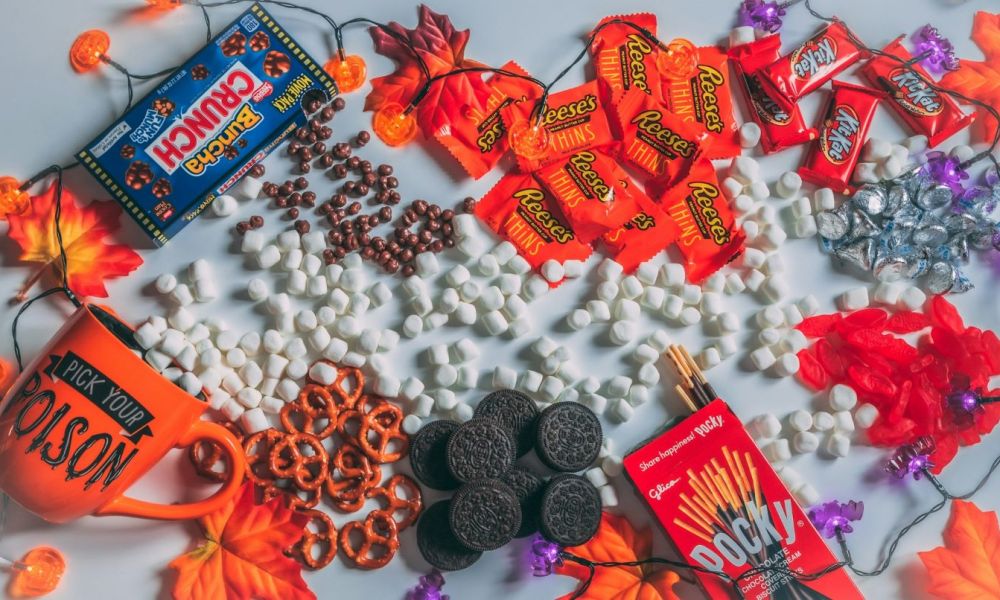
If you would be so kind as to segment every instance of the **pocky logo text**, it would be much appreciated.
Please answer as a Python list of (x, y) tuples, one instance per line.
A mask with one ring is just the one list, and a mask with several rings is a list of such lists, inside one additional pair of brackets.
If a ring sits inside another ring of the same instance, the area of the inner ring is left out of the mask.
[[(17, 439), (28, 437), (31, 441), (24, 450), (29, 454), (37, 452), (40, 460), (50, 468), (64, 470), (66, 482), (82, 479), (84, 491), (99, 483), (101, 491), (114, 483), (136, 456), (141, 437), (154, 435), (149, 425), (155, 418), (139, 401), (106, 375), (71, 351), (63, 357), (55, 356), (43, 373), (36, 372), (15, 395), (5, 411), (5, 416), (10, 415), (12, 436)], [(54, 381), (62, 381), (112, 419), (119, 430), (109, 432), (106, 424), (95, 424), (85, 416), (72, 413), (73, 404), (59, 399), (55, 391), (43, 388), (43, 374)]]
[(801, 79), (810, 79), (834, 64), (837, 58), (837, 43), (829, 36), (825, 35), (809, 41), (792, 53), (789, 59), (794, 75)]
[(264, 119), (247, 101), (263, 83), (250, 69), (237, 61), (201, 96), (178, 118), (172, 121), (145, 151), (150, 158), (167, 173), (172, 174), (182, 166), (187, 173), (197, 176), (205, 172), (208, 166), (215, 164), (229, 147), (236, 143), (243, 133), (257, 126)]
[(885, 84), (892, 98), (900, 105), (913, 114), (921, 116), (930, 116), (940, 114), (943, 109), (943, 103), (938, 93), (931, 88), (927, 80), (916, 73), (912, 69), (898, 68), (889, 73)]
[(759, 554), (766, 548), (773, 545), (784, 546), (793, 545), (797, 537), (791, 499), (785, 499), (759, 507), (755, 501), (746, 502), (743, 511), (728, 524), (728, 531), (720, 531), (711, 539), (711, 543), (698, 544), (689, 551), (690, 558), (711, 571), (723, 572), (727, 566), (739, 568), (747, 564), (750, 556)]
[(693, 141), (687, 139), (663, 123), (663, 114), (660, 110), (651, 109), (641, 112), (630, 121), (644, 134), (640, 136), (645, 142), (657, 149), (660, 153), (672, 158), (680, 157), (688, 158), (694, 153), (695, 145)]
[(855, 110), (847, 105), (834, 105), (831, 110), (831, 114), (826, 121), (820, 137), (820, 142), (823, 153), (830, 161), (836, 164), (841, 164), (847, 161), (859, 141), (858, 134), (861, 125), (860, 120)]

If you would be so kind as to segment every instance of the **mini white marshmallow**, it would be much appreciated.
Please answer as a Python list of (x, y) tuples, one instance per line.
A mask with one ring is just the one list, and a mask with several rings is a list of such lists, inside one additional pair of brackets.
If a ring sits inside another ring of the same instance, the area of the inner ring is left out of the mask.
[(700, 303), (702, 296), (702, 291), (699, 286), (691, 284), (685, 284), (682, 289), (680, 296), (686, 305), (696, 305)]
[(812, 215), (802, 215), (795, 220), (794, 227), (795, 236), (800, 239), (811, 237), (817, 234), (818, 228), (816, 218)]
[(235, 398), (227, 397), (219, 409), (225, 418), (231, 421), (237, 421), (246, 410)]
[(615, 283), (608, 281), (606, 281), (599, 284), (596, 288), (596, 293), (598, 298), (606, 302), (611, 302), (618, 296), (619, 290), (619, 286)]
[(852, 181), (859, 184), (870, 183), (877, 183), (880, 179), (878, 173), (879, 165), (872, 162), (858, 162), (854, 170), (852, 176)]
[(975, 155), (975, 151), (971, 146), (960, 144), (960, 145), (953, 146), (949, 152), (949, 156), (956, 158), (960, 161), (963, 162), (970, 160)]
[(186, 284), (177, 284), (169, 294), (171, 299), (177, 304), (181, 306), (187, 306), (194, 302), (194, 295), (190, 287)]
[(660, 378), (660, 374), (655, 364), (644, 364), (638, 370), (636, 378), (638, 382), (647, 387), (651, 387), (659, 383)]
[(258, 266), (262, 269), (269, 269), (277, 265), (281, 258), (281, 253), (277, 246), (273, 245), (266, 245), (256, 255)]
[(740, 214), (750, 214), (754, 209), (756, 202), (751, 196), (745, 194), (741, 194), (733, 198), (732, 205), (736, 212)]
[(614, 319), (619, 320), (634, 321), (638, 319), (641, 313), (641, 308), (639, 304), (632, 300), (624, 298), (620, 298), (615, 304), (614, 311)]
[(779, 344), (779, 348), (786, 353), (795, 354), (809, 346), (808, 340), (804, 334), (800, 331), (795, 329), (791, 329), (785, 333)]
[(856, 391), (848, 385), (842, 384), (836, 384), (830, 390), (828, 400), (830, 408), (835, 412), (850, 411), (857, 405), (858, 399)]
[(265, 306), (270, 314), (275, 315), (290, 313), (291, 309), (291, 301), (288, 295), (283, 293), (269, 295), (265, 301)]
[(722, 358), (727, 358), (736, 354), (739, 349), (739, 342), (737, 341), (736, 336), (730, 335), (718, 339), (716, 342), (716, 346)]
[(788, 421), (791, 428), (796, 431), (807, 431), (811, 429), (813, 425), (813, 416), (807, 411), (799, 409), (800, 410), (793, 411), (788, 417)]
[(741, 261), (742, 266), (751, 269), (760, 269), (764, 264), (767, 258), (767, 254), (757, 248), (746, 248), (743, 253)]
[(636, 333), (635, 328), (635, 324), (629, 321), (617, 321), (612, 324), (609, 333), (610, 342), (616, 345), (622, 346), (628, 343), (634, 338)]
[(851, 433), (855, 431), (855, 424), (853, 416), (849, 410), (843, 410), (833, 413), (834, 423), (834, 430), (845, 433)]
[(504, 240), (497, 244), (490, 252), (496, 257), (499, 264), (504, 265), (510, 261), (513, 257), (517, 255), (517, 249), (511, 242)]
[(443, 411), (449, 411), (455, 408), (459, 402), (457, 396), (450, 390), (444, 389), (434, 391), (435, 405), (438, 410)]
[(611, 313), (610, 308), (606, 302), (602, 300), (591, 300), (586, 303), (586, 309), (590, 316), (592, 321), (600, 322), (604, 322), (611, 319)]
[(161, 333), (157, 331), (151, 324), (145, 323), (136, 330), (134, 336), (137, 343), (144, 349), (149, 349), (154, 347), (161, 339)]
[(783, 462), (790, 459), (792, 456), (788, 439), (781, 438), (772, 441), (761, 450), (770, 463), (776, 463)]
[(297, 248), (292, 248), (285, 253), (281, 261), (281, 266), (284, 271), (295, 271), (300, 268), (304, 255), (301, 249)]
[(260, 404), (260, 408), (264, 413), (271, 414), (279, 414), (285, 403), (281, 400), (273, 396), (265, 395)]
[(486, 313), (482, 318), (483, 326), (487, 333), (494, 336), (499, 335), (505, 332), (509, 325), (508, 321), (501, 312), (497, 310)]
[(743, 194), (746, 187), (744, 183), (738, 179), (731, 177), (726, 177), (721, 184), (724, 194), (731, 200)]
[(910, 154), (918, 154), (924, 151), (928, 148), (928, 140), (927, 136), (921, 135), (914, 135), (916, 136), (911, 136), (903, 140), (901, 144)]
[(576, 309), (567, 314), (566, 321), (567, 325), (573, 330), (581, 330), (591, 324), (592, 318), (589, 312), (584, 309)]
[(543, 379), (543, 381), (538, 393), (540, 399), (546, 402), (554, 402), (565, 387), (564, 381), (554, 376), (548, 376)]
[(714, 292), (706, 292), (701, 295), (700, 309), (703, 315), (708, 316), (713, 316), (721, 314), (724, 311), (723, 300), (722, 296), (718, 293)]
[(624, 268), (620, 263), (610, 258), (604, 258), (598, 266), (597, 271), (600, 279), (604, 281), (617, 282), (623, 274)]
[[(748, 149), (756, 147), (760, 142), (762, 132), (760, 127), (756, 122), (749, 121), (740, 126), (739, 133), (739, 141), (741, 148)], [(731, 33), (730, 38), (730, 46), (736, 45), (754, 40), (753, 31), (752, 27), (743, 26), (734, 28)]]
[(671, 320), (675, 320), (679, 318), (682, 311), (685, 307), (683, 299), (679, 296), (670, 294), (665, 298), (662, 311), (664, 316)]
[(668, 332), (662, 329), (658, 329), (648, 336), (646, 343), (659, 353), (665, 352), (671, 341)]
[(873, 294), (873, 300), (878, 303), (893, 306), (897, 304), (902, 293), (906, 286), (902, 283), (893, 281), (882, 281), (877, 285)]
[(750, 195), (755, 201), (763, 201), (770, 197), (770, 191), (766, 183), (761, 180), (751, 182), (749, 187)]
[(848, 456), (850, 450), (851, 444), (850, 438), (842, 433), (837, 432), (830, 435), (827, 440), (825, 448), (827, 453), (833, 457), (842, 458)]
[(835, 425), (835, 421), (833, 417), (829, 412), (823, 411), (818, 411), (813, 414), (813, 430), (822, 432), (833, 429)]
[(761, 440), (769, 439), (777, 437), (781, 431), (781, 424), (777, 417), (769, 412), (756, 417), (749, 423), (747, 427), (752, 436), (756, 439)]
[(802, 180), (800, 175), (793, 171), (789, 171), (782, 174), (776, 183), (775, 190), (778, 196), (782, 198), (791, 198), (797, 194), (800, 190), (802, 185)]
[(565, 270), (560, 262), (553, 259), (548, 259), (541, 266), (540, 273), (549, 283), (559, 283), (565, 276)]
[(761, 346), (772, 346), (778, 344), (783, 338), (782, 332), (774, 327), (766, 327), (758, 333), (757, 339)]
[(381, 373), (376, 378), (374, 388), (375, 393), (383, 397), (394, 398), (399, 395), (401, 387), (401, 383), (399, 379), (392, 375), (385, 373)]
[(798, 301), (797, 305), (802, 316), (807, 317), (815, 315), (819, 310), (820, 305), (818, 300), (814, 295), (810, 294)]
[(865, 430), (871, 427), (877, 419), (879, 415), (879, 411), (873, 404), (865, 403), (858, 407), (854, 414), (854, 419), (856, 426), (860, 429)]
[(497, 366), (494, 370), (492, 381), (493, 389), (512, 389), (516, 386), (517, 380), (517, 373), (511, 368), (503, 366)]
[(771, 250), (776, 250), (784, 243), (787, 238), (786, 232), (777, 224), (771, 223), (765, 227), (761, 235), (762, 245)]
[(337, 373), (336, 367), (324, 361), (317, 361), (310, 366), (308, 373), (309, 379), (324, 386), (328, 386), (332, 384), (336, 381)]
[(710, 370), (721, 363), (722, 357), (718, 349), (710, 346), (701, 351), (696, 358), (699, 365), (703, 370)]
[(344, 315), (334, 323), (334, 327), (337, 334), (346, 339), (352, 339), (357, 337), (362, 331), (362, 326), (358, 319), (350, 315)]
[(791, 327), (795, 327), (804, 320), (804, 318), (799, 308), (796, 304), (787, 304), (782, 309), (785, 323)]
[(775, 373), (780, 376), (785, 377), (791, 376), (797, 373), (800, 367), (800, 362), (797, 356), (791, 353), (786, 353), (777, 358), (775, 369)]
[(686, 276), (683, 265), (676, 263), (668, 263), (663, 265), (661, 272), (661, 277), (665, 286), (672, 289), (679, 288), (685, 284)]
[(286, 281), (286, 289), (287, 293), (296, 296), (301, 296), (305, 294), (308, 283), (308, 276), (303, 272), (299, 270), (294, 270), (289, 273), (288, 279)]
[(416, 255), (414, 262), (415, 264), (417, 274), (423, 277), (428, 277), (439, 272), (440, 266), (435, 254), (431, 252), (423, 252)]
[(634, 416), (635, 410), (633, 406), (624, 398), (618, 398), (612, 402), (608, 410), (608, 417), (614, 421), (619, 423), (623, 423), (629, 421)]
[(621, 294), (625, 299), (630, 300), (639, 297), (643, 291), (643, 283), (634, 275), (630, 275), (621, 280), (620, 286)]
[(432, 410), (435, 404), (434, 398), (426, 394), (421, 394), (414, 402), (411, 414), (415, 415), (422, 418), (426, 418), (430, 416)]
[(289, 341), (284, 350), (284, 355), (291, 360), (304, 358), (307, 355), (308, 351), (304, 342), (301, 338), (294, 338)]
[(639, 344), (632, 353), (633, 358), (637, 363), (642, 364), (652, 363), (656, 361), (660, 358), (661, 353), (651, 346), (647, 344)]
[(741, 278), (738, 273), (732, 272), (725, 275), (725, 285), (724, 290), (726, 294), (733, 295), (738, 294), (742, 292), (746, 289), (746, 285)]
[(818, 448), (820, 444), (820, 440), (817, 435), (809, 431), (799, 431), (794, 435), (792, 442), (792, 446), (797, 453), (803, 454), (815, 452)]
[(854, 311), (869, 306), (869, 295), (867, 287), (859, 286), (850, 289), (844, 292), (838, 297), (837, 302), (840, 309), (846, 311)]
[(734, 334), (740, 331), (742, 327), (738, 316), (732, 312), (723, 312), (716, 317), (716, 324), (719, 334), (724, 335)]
[(341, 362), (347, 366), (359, 368), (363, 367), (367, 361), (367, 357), (359, 352), (350, 351), (346, 353)]
[(402, 420), (402, 428), (404, 432), (411, 436), (416, 434), (421, 429), (422, 421), (419, 416), (413, 414), (409, 414)]
[(696, 308), (689, 306), (680, 311), (678, 319), (683, 326), (691, 326), (700, 322), (702, 317), (701, 313)]
[(168, 324), (175, 329), (186, 332), (190, 330), (195, 325), (196, 320), (193, 314), (184, 307), (176, 307), (170, 311), (167, 317)]
[(899, 300), (899, 304), (909, 310), (914, 311), (921, 309), (926, 301), (926, 295), (920, 288), (913, 286), (907, 286), (900, 295)]
[(761, 347), (750, 353), (750, 358), (755, 368), (760, 371), (764, 371), (774, 365), (777, 359), (772, 351), (769, 347)]

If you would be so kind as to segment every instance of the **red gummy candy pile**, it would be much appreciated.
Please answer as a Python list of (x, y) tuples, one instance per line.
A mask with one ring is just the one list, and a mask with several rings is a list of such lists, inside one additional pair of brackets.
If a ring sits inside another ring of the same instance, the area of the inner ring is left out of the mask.
[[(913, 442), (921, 436), (931, 436), (937, 445), (931, 460), (936, 474), (955, 457), (959, 445), (974, 445), (1000, 421), (1000, 404), (987, 405), (971, 424), (957, 422), (947, 408), (946, 399), (950, 393), (963, 389), (986, 390), (991, 376), (1000, 373), (1000, 340), (994, 332), (966, 326), (956, 308), (941, 296), (935, 296), (925, 306), (924, 312), (898, 311), (893, 314), (878, 308), (869, 308), (846, 314), (816, 315), (805, 320), (796, 327), (807, 337), (815, 340), (811, 346), (799, 352), (800, 366), (798, 377), (808, 387), (820, 391), (839, 383), (853, 387), (861, 401), (871, 403), (879, 409), (879, 417), (866, 434), (874, 446), (894, 447)], [(900, 335), (919, 332), (929, 327), (929, 333), (921, 335), (915, 347)]]

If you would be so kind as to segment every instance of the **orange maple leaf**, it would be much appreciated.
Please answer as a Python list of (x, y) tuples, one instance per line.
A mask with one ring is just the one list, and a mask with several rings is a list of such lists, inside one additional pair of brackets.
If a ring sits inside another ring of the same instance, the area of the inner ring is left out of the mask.
[[(397, 38), (377, 27), (372, 27), (370, 31), (377, 52), (393, 59), (398, 67), (392, 74), (372, 79), (372, 90), (366, 98), (364, 110), (375, 111), (388, 102), (395, 102), (405, 107), (416, 95), (426, 80), (413, 54), (414, 50), (426, 64), (431, 76), (443, 74), (458, 68), (477, 68), (486, 66), (464, 56), (470, 33), (468, 29), (461, 31), (456, 30), (448, 17), (434, 12), (425, 5), (420, 5), (417, 28), (407, 29), (393, 21), (386, 26), (412, 45), (413, 51)], [(452, 115), (458, 116), (463, 110), (481, 110), (489, 91), (479, 71), (449, 76), (434, 83), (417, 106), (416, 119), (425, 136), (429, 138), (451, 124)]]
[[(60, 219), (60, 228), (68, 266), (67, 278), (69, 287), (80, 296), (108, 297), (103, 280), (129, 274), (143, 263), (142, 257), (126, 245), (105, 243), (105, 239), (120, 228), (120, 208), (112, 201), (94, 201), (85, 207), (80, 207), (72, 193), (63, 186)], [(57, 185), (53, 184), (40, 195), (32, 197), (30, 208), (21, 215), (7, 215), (10, 226), (8, 236), (22, 248), (21, 260), (42, 265), (23, 286), (18, 298), (22, 301), (31, 287), (50, 268), (61, 276), (61, 261), (55, 227), (55, 194)]]
[[(984, 61), (961, 60), (959, 69), (948, 73), (941, 79), (940, 86), (949, 88), (990, 105), (1000, 111), (1000, 15), (981, 11), (975, 14), (971, 38), (982, 51), (985, 57)], [(979, 110), (978, 120), (984, 129), (986, 140), (992, 140), (997, 130), (997, 122), (984, 111)]]
[(315, 596), (301, 576), (301, 565), (283, 553), (300, 538), (309, 518), (305, 515), (286, 508), (279, 497), (259, 505), (255, 504), (253, 485), (247, 482), (231, 502), (216, 512), (198, 519), (205, 538), (194, 550), (173, 560), (169, 566), (179, 572), (173, 591), (175, 600), (242, 600), (252, 598), (258, 600), (315, 600)]
[[(637, 567), (598, 567), (591, 585), (581, 598), (587, 600), (680, 600), (671, 587), (681, 579), (677, 574), (658, 565), (645, 565)], [(570, 553), (595, 562), (602, 561), (629, 562), (650, 558), (652, 544), (652, 533), (649, 526), (637, 532), (626, 518), (604, 512), (597, 534), (585, 544), (565, 549)], [(573, 562), (567, 561), (557, 567), (555, 572), (573, 577), (582, 581), (588, 577), (588, 568)], [(565, 600), (573, 594), (568, 594), (558, 600)]]
[(996, 512), (983, 512), (971, 502), (954, 500), (949, 523), (943, 534), (945, 545), (926, 552), (920, 552), (919, 556), (928, 572), (930, 579), (928, 591), (936, 596), (949, 599), (976, 600), (1000, 599), (1000, 531)]

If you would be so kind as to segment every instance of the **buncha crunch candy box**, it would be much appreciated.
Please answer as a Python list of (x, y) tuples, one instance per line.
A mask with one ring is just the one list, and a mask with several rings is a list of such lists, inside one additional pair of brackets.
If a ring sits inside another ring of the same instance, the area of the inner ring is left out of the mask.
[(302, 99), (331, 98), (338, 92), (335, 83), (321, 68), (260, 5), (254, 4), (206, 45), (76, 155), (80, 161), (112, 195), (158, 246), (167, 242), (295, 130), (307, 122)]
[[(734, 578), (753, 568), (780, 567), (802, 574), (816, 573), (838, 561), (735, 415), (723, 401), (718, 398), (629, 453), (624, 460), (625, 472), (685, 561)], [(742, 595), (749, 600), (806, 599), (859, 600), (863, 597), (843, 568), (815, 579), (801, 580), (776, 571), (759, 572), (740, 581)], [(713, 599), (736, 597), (731, 583), (711, 573), (697, 572), (698, 580), (705, 592)]]

